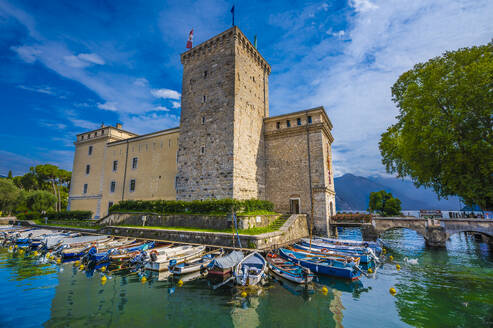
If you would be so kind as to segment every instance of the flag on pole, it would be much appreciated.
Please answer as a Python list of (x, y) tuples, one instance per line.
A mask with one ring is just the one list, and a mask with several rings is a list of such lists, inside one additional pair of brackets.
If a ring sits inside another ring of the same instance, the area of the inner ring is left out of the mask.
[(193, 29), (192, 29), (189, 34), (188, 41), (187, 39), (186, 47), (187, 49), (191, 49), (192, 47), (193, 36), (194, 32)]
[(234, 16), (235, 6), (233, 5), (231, 9), (232, 17), (232, 25), (235, 26), (234, 20)]

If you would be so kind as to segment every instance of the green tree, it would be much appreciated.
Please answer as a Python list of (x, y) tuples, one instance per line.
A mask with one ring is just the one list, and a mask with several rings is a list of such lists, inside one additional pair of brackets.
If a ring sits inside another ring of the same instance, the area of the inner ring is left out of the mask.
[(10, 215), (15, 208), (17, 204), (20, 191), (14, 184), (10, 179), (0, 179), (0, 211), (4, 212)]
[(10, 169), (8, 172), (8, 176), (7, 177), (8, 179), (12, 179), (13, 177), (12, 172)]
[(399, 109), (398, 122), (390, 127), (382, 136), (379, 146), (387, 172), (396, 173), (400, 177), (410, 176), (416, 186), (432, 187), (439, 197), (458, 195), (468, 204), (477, 204), (482, 208), (493, 208), (493, 41), (484, 46), (465, 48), (443, 54), (426, 62), (415, 65), (413, 69), (401, 75), (392, 88), (393, 100)]
[(51, 210), (55, 209), (56, 198), (51, 192), (40, 190), (29, 192), (26, 199), (28, 208), (35, 212), (39, 212)]
[(382, 190), (377, 192), (370, 192), (368, 211), (372, 213), (377, 212), (383, 216), (395, 216), (400, 214), (401, 210), (401, 202), (398, 198), (394, 198), (392, 194)]

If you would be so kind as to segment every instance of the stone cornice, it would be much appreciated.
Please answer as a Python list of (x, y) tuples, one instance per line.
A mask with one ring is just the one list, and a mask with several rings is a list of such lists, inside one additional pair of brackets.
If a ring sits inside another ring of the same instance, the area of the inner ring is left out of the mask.
[[(265, 132), (263, 137), (267, 139), (272, 139), (283, 138), (287, 136), (290, 136), (306, 134), (307, 128), (306, 124), (301, 126), (298, 126)], [(335, 140), (331, 134), (331, 133), (327, 124), (321, 123), (314, 123), (308, 125), (308, 129), (309, 133), (316, 132), (323, 132), (329, 140), (330, 144)]]

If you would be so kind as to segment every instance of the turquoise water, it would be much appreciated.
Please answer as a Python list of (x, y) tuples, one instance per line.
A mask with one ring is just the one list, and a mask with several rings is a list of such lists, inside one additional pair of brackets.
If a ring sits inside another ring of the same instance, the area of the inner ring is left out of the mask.
[[(452, 236), (445, 250), (426, 249), (423, 238), (412, 231), (403, 229), (387, 232), (384, 239), (394, 259), (393, 263), (386, 262), (373, 277), (365, 277), (354, 283), (328, 278), (320, 279), (312, 289), (306, 290), (284, 282), (271, 281), (264, 289), (250, 292), (246, 300), (238, 295), (238, 291), (227, 288), (212, 290), (210, 281), (206, 279), (187, 280), (181, 288), (172, 280), (159, 281), (157, 276), (151, 277), (147, 283), (141, 283), (136, 275), (112, 275), (103, 286), (98, 272), (91, 276), (78, 270), (68, 263), (63, 265), (41, 264), (32, 259), (13, 256), (4, 249), (0, 249), (0, 327), (158, 327), (390, 327), (493, 327), (493, 250), (486, 244), (476, 241), (473, 236), (462, 234)], [(358, 229), (340, 229), (340, 238), (361, 238)], [(419, 265), (406, 264), (404, 257), (419, 260)], [(388, 292), (392, 286), (398, 290), (394, 297)], [(328, 293), (322, 293), (322, 286), (328, 286)], [(396, 262), (402, 266), (399, 272), (395, 267)]]

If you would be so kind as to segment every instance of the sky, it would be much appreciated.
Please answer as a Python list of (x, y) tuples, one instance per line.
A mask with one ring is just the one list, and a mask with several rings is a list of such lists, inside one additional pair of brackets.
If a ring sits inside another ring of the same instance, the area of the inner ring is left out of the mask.
[(235, 22), (251, 41), (257, 34), (259, 51), (273, 68), (269, 79), (270, 115), (277, 115), (323, 105), (333, 124), (333, 160), (337, 176), (347, 173), (365, 176), (385, 175), (378, 147), (380, 136), (395, 121), (398, 110), (392, 102), (390, 88), (400, 75), (417, 63), (426, 61), (449, 50), (485, 44), (493, 37), (493, 0), (425, 0), (257, 1), (164, 1), (120, 1), (71, 1), (0, 0), (0, 175), (6, 175), (9, 169), (16, 175), (24, 174), (33, 165), (51, 163), (68, 170), (72, 169), (75, 135), (98, 127), (102, 124), (111, 125), (121, 122), (126, 130), (141, 134), (179, 126), (182, 70), (179, 55), (184, 52), (189, 30), (194, 29), (194, 44), (198, 44), (231, 27), (231, 6), (235, 4)]

